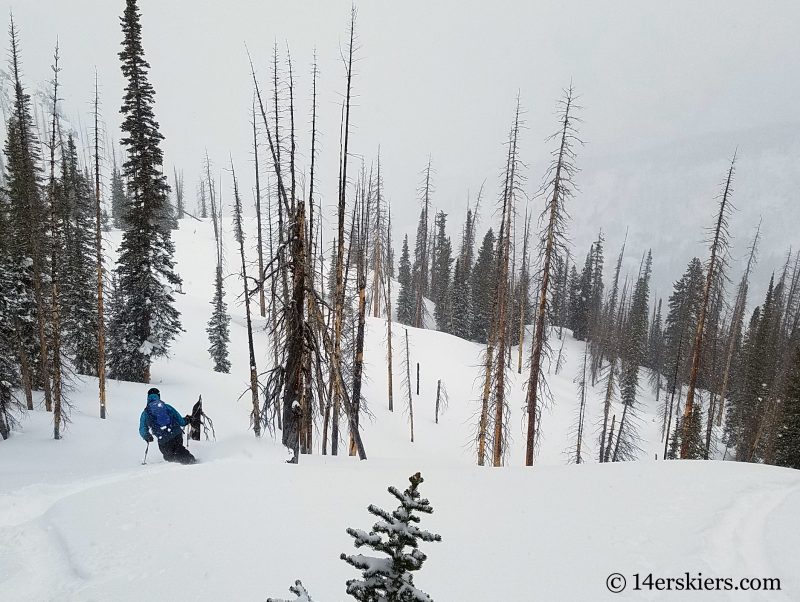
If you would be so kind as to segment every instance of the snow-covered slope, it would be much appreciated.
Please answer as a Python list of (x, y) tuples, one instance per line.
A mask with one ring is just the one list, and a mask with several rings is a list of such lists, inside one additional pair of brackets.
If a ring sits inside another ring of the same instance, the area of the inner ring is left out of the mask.
[[(516, 352), (510, 386), (510, 443), (506, 469), (476, 468), (473, 439), (481, 346), (430, 330), (408, 328), (412, 373), (420, 362), (420, 395), (413, 394), (416, 442), (410, 443), (406, 396), (401, 384), (405, 329), (394, 325), (394, 413), (387, 409), (384, 320), (368, 319), (365, 394), (372, 417), (363, 421), (367, 462), (347, 457), (304, 456), (299, 466), (284, 465), (285, 451), (268, 436), (258, 441), (247, 431), (249, 407), (239, 396), (247, 386), (247, 351), (242, 308), (235, 305), (237, 278), (228, 278), (233, 367), (230, 376), (212, 373), (205, 333), (214, 267), (210, 224), (184, 220), (175, 240), (185, 295), (178, 296), (185, 331), (175, 343), (173, 358), (154, 363), (153, 379), (165, 399), (187, 412), (200, 393), (217, 430), (217, 442), (191, 443), (202, 464), (190, 467), (165, 464), (154, 447), (142, 467), (143, 443), (136, 432), (147, 385), (110, 382), (107, 421), (97, 418), (96, 379), (77, 379), (70, 394), (74, 407), (64, 440), (52, 441), (50, 416), (40, 410), (29, 414), (11, 440), (0, 443), (0, 593), (11, 600), (263, 600), (266, 595), (285, 595), (288, 584), (301, 577), (317, 601), (345, 600), (344, 581), (356, 573), (337, 556), (353, 548), (344, 527), (367, 528), (373, 523), (365, 508), (370, 503), (393, 507), (386, 485), (405, 486), (408, 475), (421, 470), (426, 480), (421, 489), (437, 510), (423, 523), (443, 536), (443, 543), (426, 545), (429, 560), (416, 582), (436, 599), (462, 602), (620, 599), (606, 591), (606, 577), (614, 573), (677, 577), (688, 571), (714, 577), (780, 577), (783, 590), (752, 598), (742, 592), (694, 594), (709, 600), (800, 600), (800, 561), (794, 551), (800, 536), (800, 475), (794, 471), (729, 463), (652, 461), (661, 446), (655, 400), (643, 386), (640, 412), (643, 462), (623, 464), (566, 466), (565, 450), (574, 445), (570, 432), (578, 402), (575, 378), (582, 358), (583, 346), (566, 336), (564, 371), (549, 376), (555, 402), (542, 418), (543, 438), (535, 469), (522, 468), (524, 375), (516, 375)], [(599, 382), (588, 403), (586, 455), (594, 463), (601, 394)], [(449, 406), (435, 425), (434, 402), (439, 378), (449, 394)], [(630, 599), (660, 599), (657, 592), (630, 593)], [(258, 330), (257, 346), (267, 349), (266, 334)], [(686, 599), (674, 591), (669, 599)]]

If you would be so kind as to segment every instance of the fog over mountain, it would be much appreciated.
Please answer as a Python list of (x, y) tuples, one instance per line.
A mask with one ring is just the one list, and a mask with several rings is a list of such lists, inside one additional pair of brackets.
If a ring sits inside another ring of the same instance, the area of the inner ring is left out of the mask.
[[(497, 197), (506, 135), (518, 93), (526, 121), (520, 148), (528, 169), (526, 191), (533, 198), (552, 146), (544, 140), (556, 127), (553, 111), (562, 89), (572, 81), (580, 95), (583, 146), (578, 157), (580, 194), (571, 205), (572, 237), (580, 259), (600, 226), (606, 233), (609, 265), (629, 226), (628, 270), (634, 270), (645, 247), (654, 248), (654, 286), (664, 293), (693, 253), (702, 255), (703, 228), (711, 222), (714, 199), (733, 151), (739, 148), (733, 226), (735, 256), (741, 256), (759, 216), (764, 218), (764, 240), (756, 285), (763, 285), (789, 245), (798, 244), (791, 227), (800, 221), (798, 151), (800, 76), (800, 44), (794, 25), (800, 20), (800, 6), (791, 2), (771, 2), (768, 9), (754, 2), (673, 2), (615, 2), (609, 3), (415, 2), (358, 4), (358, 40), (352, 150), (370, 164), (380, 150), (387, 195), (393, 203), (395, 244), (416, 228), (418, 182), (429, 155), (436, 170), (434, 204), (452, 216), (448, 227), (455, 235), (467, 201), (486, 182), (481, 228), (493, 224), (490, 205)], [(344, 42), (350, 3), (345, 1), (278, 3), (255, 1), (142, 0), (144, 39), (155, 90), (157, 115), (165, 137), (165, 165), (185, 169), (188, 195), (192, 196), (206, 148), (225, 185), (229, 152), (248, 190), (251, 186), (250, 117), (252, 86), (245, 45), (250, 49), (262, 85), (268, 86), (272, 48), (291, 49), (297, 93), (298, 130), (307, 137), (311, 62), (315, 48), (319, 63), (320, 199), (330, 208), (336, 191), (339, 106), (345, 78), (338, 47)], [(118, 111), (123, 83), (117, 62), (121, 1), (78, 0), (62, 3), (2, 0), (3, 15), (12, 9), (21, 34), (25, 77), (34, 88), (45, 89), (56, 36), (61, 46), (63, 97), (74, 127), (87, 124), (94, 74), (88, 65), (97, 65), (109, 143), (119, 138)], [(541, 201), (531, 200), (532, 211), (540, 211)], [(97, 25), (85, 34), (87, 20)]]

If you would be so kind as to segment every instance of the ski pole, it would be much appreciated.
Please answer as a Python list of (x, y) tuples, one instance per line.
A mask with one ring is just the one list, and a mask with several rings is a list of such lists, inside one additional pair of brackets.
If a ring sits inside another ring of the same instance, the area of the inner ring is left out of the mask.
[(147, 454), (149, 449), (149, 442), (147, 442), (146, 448), (142, 465), (145, 465), (146, 463)]

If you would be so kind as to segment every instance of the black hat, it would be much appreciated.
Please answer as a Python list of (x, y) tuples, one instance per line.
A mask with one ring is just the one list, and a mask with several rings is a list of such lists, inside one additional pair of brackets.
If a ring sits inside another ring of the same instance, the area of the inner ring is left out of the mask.
[(147, 393), (148, 395), (148, 396), (152, 394), (160, 395), (160, 390), (154, 387), (152, 388), (150, 388)]

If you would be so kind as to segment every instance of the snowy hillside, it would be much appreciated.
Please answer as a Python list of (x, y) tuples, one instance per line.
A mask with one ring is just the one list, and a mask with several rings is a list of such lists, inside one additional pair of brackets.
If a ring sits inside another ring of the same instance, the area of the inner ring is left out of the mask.
[[(674, 578), (686, 573), (725, 578), (780, 578), (783, 591), (754, 594), (739, 592), (686, 595), (678, 591), (663, 599), (753, 600), (800, 600), (800, 560), (795, 552), (800, 535), (800, 475), (796, 471), (737, 463), (652, 461), (662, 449), (655, 399), (643, 389), (640, 415), (641, 463), (566, 466), (578, 396), (574, 381), (584, 352), (581, 344), (566, 336), (564, 369), (550, 378), (554, 401), (542, 418), (543, 438), (535, 469), (523, 469), (522, 407), (526, 374), (516, 375), (516, 351), (510, 401), (511, 444), (506, 469), (476, 468), (473, 437), (482, 346), (431, 330), (408, 329), (412, 365), (420, 364), (420, 395), (413, 394), (416, 442), (410, 443), (407, 400), (401, 386), (404, 331), (395, 323), (395, 413), (387, 411), (384, 320), (369, 318), (365, 354), (365, 395), (372, 417), (363, 421), (366, 463), (348, 457), (302, 456), (300, 466), (284, 465), (286, 451), (269, 436), (257, 441), (248, 429), (248, 401), (237, 399), (247, 386), (247, 352), (243, 310), (236, 302), (238, 279), (225, 280), (231, 316), (231, 375), (212, 373), (204, 327), (210, 314), (214, 263), (211, 224), (184, 219), (176, 236), (177, 268), (184, 278), (183, 295), (177, 296), (185, 331), (175, 342), (171, 359), (154, 362), (152, 381), (180, 412), (187, 412), (200, 394), (216, 428), (217, 440), (190, 444), (202, 464), (191, 467), (163, 463), (154, 445), (143, 467), (144, 444), (136, 432), (148, 385), (109, 382), (107, 421), (97, 418), (96, 379), (76, 379), (69, 394), (74, 407), (63, 441), (52, 440), (51, 415), (39, 410), (28, 414), (19, 433), (0, 445), (0, 587), (4, 599), (17, 601), (68, 600), (262, 600), (268, 595), (286, 596), (288, 586), (300, 577), (319, 602), (345, 600), (344, 581), (356, 573), (337, 557), (353, 548), (345, 527), (367, 528), (373, 523), (365, 508), (370, 503), (392, 508), (387, 485), (405, 486), (409, 475), (420, 470), (426, 480), (421, 489), (436, 510), (422, 525), (441, 534), (444, 541), (424, 546), (430, 558), (416, 580), (435, 600), (467, 602), (548, 600), (662, 599), (658, 591), (610, 595), (605, 586), (609, 573), (622, 573), (631, 585), (634, 573)], [(596, 457), (595, 426), (601, 415), (600, 382), (588, 402), (585, 448), (590, 462)], [(438, 424), (433, 423), (437, 380), (441, 379), (450, 401)], [(257, 349), (267, 349), (267, 338), (259, 323)]]

